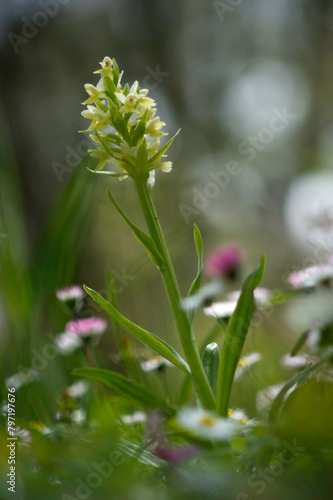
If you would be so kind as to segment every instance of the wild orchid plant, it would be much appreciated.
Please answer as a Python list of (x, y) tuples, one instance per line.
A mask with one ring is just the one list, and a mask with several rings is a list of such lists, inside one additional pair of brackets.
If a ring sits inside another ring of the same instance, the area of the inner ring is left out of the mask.
[[(201, 357), (193, 329), (194, 307), (185, 307), (151, 194), (151, 189), (155, 183), (155, 171), (171, 172), (172, 162), (164, 161), (166, 152), (172, 143), (175, 136), (161, 147), (160, 138), (168, 134), (162, 131), (165, 124), (156, 115), (156, 102), (148, 96), (148, 90), (141, 89), (137, 81), (132, 85), (121, 85), (122, 75), (115, 60), (105, 57), (101, 63), (101, 69), (95, 72), (101, 76), (97, 86), (86, 84), (85, 89), (90, 97), (84, 102), (88, 108), (81, 114), (92, 121), (86, 132), (96, 144), (96, 149), (90, 150), (90, 155), (99, 160), (94, 173), (122, 179), (129, 178), (133, 181), (145, 219), (149, 234), (145, 233), (129, 220), (108, 189), (110, 200), (137, 239), (141, 243), (160, 272), (184, 353), (185, 359), (170, 345), (157, 336), (147, 331), (123, 316), (114, 306), (92, 289), (85, 287), (88, 294), (121, 326), (159, 355), (184, 372), (192, 382), (198, 398), (199, 406), (224, 418), (228, 417), (228, 406), (233, 380), (240, 358), (248, 327), (255, 309), (254, 291), (262, 279), (265, 261), (264, 255), (258, 267), (245, 281), (230, 320), (221, 355), (216, 344), (209, 344)], [(100, 380), (119, 392), (140, 404), (152, 408), (158, 407), (170, 416), (176, 410), (166, 401), (146, 388), (113, 372), (95, 369), (77, 369), (74, 374)], [(198, 271), (189, 291), (188, 300), (201, 293), (200, 286), (204, 262), (204, 248), (199, 228), (194, 225), (194, 237), (198, 258)], [(231, 247), (225, 258), (230, 271), (240, 255)], [(214, 267), (214, 262), (210, 262), (210, 268)]]

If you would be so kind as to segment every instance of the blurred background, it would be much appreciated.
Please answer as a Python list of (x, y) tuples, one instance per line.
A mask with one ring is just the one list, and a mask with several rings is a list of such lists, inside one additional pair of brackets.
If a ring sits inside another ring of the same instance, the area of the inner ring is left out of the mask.
[[(0, 4), (0, 176), (1, 205), (0, 220), (0, 317), (3, 375), (8, 376), (22, 366), (28, 367), (52, 335), (60, 333), (69, 317), (53, 295), (56, 288), (74, 283), (87, 284), (105, 296), (111, 272), (122, 314), (176, 345), (174, 327), (157, 271), (111, 205), (106, 194), (107, 186), (130, 218), (145, 228), (132, 182), (96, 178), (85, 169), (95, 165), (86, 155), (89, 141), (77, 132), (88, 127), (81, 115), (85, 83), (97, 83), (95, 72), (104, 56), (115, 57), (124, 74), (123, 83), (138, 80), (158, 103), (158, 113), (172, 136), (179, 128), (183, 129), (168, 153), (175, 166), (170, 175), (158, 174), (153, 194), (184, 296), (195, 274), (196, 256), (193, 241), (193, 223), (201, 228), (207, 253), (222, 243), (235, 242), (243, 246), (246, 256), (243, 278), (256, 264), (262, 252), (268, 253), (264, 285), (276, 289), (285, 286), (286, 275), (297, 267), (325, 260), (333, 249), (333, 181), (332, 158), (333, 109), (332, 102), (333, 2), (329, 0), (227, 0), (223, 1), (177, 0), (3, 0)], [(276, 383), (281, 377), (277, 361), (271, 361), (276, 352), (284, 355), (300, 333), (285, 321), (282, 307), (277, 309), (248, 341), (247, 349), (267, 351), (267, 362), (262, 364), (261, 382), (256, 378), (248, 384)], [(81, 362), (75, 357), (57, 357), (43, 370), (44, 398), (31, 404), (31, 415), (54, 403), (51, 394), (70, 382), (69, 370)], [(112, 324), (97, 350), (99, 366), (121, 370), (117, 362)], [(199, 311), (196, 320), (196, 334), (201, 339), (212, 323)], [(88, 302), (84, 314), (103, 315), (99, 308)], [(249, 393), (244, 385), (237, 397)]]

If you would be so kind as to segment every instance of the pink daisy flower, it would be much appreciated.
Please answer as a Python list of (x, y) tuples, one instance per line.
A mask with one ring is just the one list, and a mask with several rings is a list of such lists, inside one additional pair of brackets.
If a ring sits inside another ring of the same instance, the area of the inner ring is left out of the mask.
[(242, 250), (238, 245), (234, 244), (227, 245), (223, 245), (209, 255), (206, 260), (205, 267), (205, 274), (211, 277), (224, 276), (230, 279), (235, 279), (238, 270), (242, 262), (243, 258), (243, 254)]
[(83, 288), (79, 285), (74, 285), (72, 286), (67, 286), (56, 291), (56, 297), (57, 297), (59, 301), (64, 303), (70, 307), (73, 308), (79, 304), (80, 304), (84, 297), (85, 293)]
[(333, 282), (333, 269), (332, 260), (327, 263), (321, 264), (308, 267), (291, 273), (288, 277), (288, 283), (295, 289), (309, 289), (314, 288), (318, 286), (325, 285), (331, 285)]
[(75, 334), (79, 336), (84, 338), (93, 336), (100, 335), (105, 331), (107, 327), (107, 323), (104, 319), (96, 317), (92, 317), (90, 318), (86, 318), (73, 321), (69, 322), (65, 327), (66, 333)]

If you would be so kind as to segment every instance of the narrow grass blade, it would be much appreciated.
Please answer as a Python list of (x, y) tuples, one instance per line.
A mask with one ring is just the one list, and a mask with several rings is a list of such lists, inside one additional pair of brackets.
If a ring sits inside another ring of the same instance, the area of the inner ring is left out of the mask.
[(86, 291), (100, 307), (101, 307), (116, 321), (131, 334), (132, 334), (150, 348), (182, 370), (186, 373), (190, 375), (190, 370), (188, 365), (178, 353), (167, 343), (153, 334), (140, 327), (122, 315), (107, 301), (95, 291), (85, 286), (84, 287)]
[(107, 370), (95, 368), (78, 368), (71, 371), (74, 376), (90, 379), (101, 382), (127, 399), (132, 401), (145, 409), (152, 409), (159, 408), (165, 415), (170, 416), (174, 415), (175, 410), (168, 402), (142, 385), (132, 380), (130, 380), (118, 373)]
[[(194, 223), (194, 239), (197, 253), (198, 261), (198, 267), (196, 277), (192, 283), (189, 291), (188, 296), (192, 295), (198, 291), (200, 287), (203, 267), (204, 267), (204, 259), (205, 255), (204, 250), (204, 246), (201, 234), (199, 228)], [(188, 317), (190, 324), (193, 322), (195, 310), (193, 309), (188, 312)]]
[(286, 382), (277, 395), (272, 403), (271, 408), (269, 414), (269, 423), (272, 424), (277, 421), (278, 416), (286, 394), (294, 385), (298, 383), (305, 378), (313, 371), (318, 367), (318, 363), (316, 364), (310, 365), (290, 379)]

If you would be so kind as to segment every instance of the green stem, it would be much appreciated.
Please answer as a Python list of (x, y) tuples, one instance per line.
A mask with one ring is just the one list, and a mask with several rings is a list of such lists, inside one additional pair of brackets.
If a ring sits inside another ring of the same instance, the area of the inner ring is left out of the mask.
[[(199, 352), (202, 359), (202, 357), (204, 352), (207, 345), (212, 342), (216, 340), (221, 331), (226, 329), (226, 325), (223, 319), (215, 324), (208, 334), (200, 344)], [(190, 377), (186, 377), (182, 385), (178, 399), (178, 404), (183, 406), (187, 402), (190, 396), (191, 386), (191, 381)]]
[(170, 306), (176, 325), (187, 361), (191, 369), (192, 377), (197, 392), (203, 406), (207, 409), (215, 409), (215, 399), (202, 365), (194, 334), (185, 312), (180, 306), (181, 300), (181, 295), (173, 267), (164, 238), (150, 193), (145, 182), (137, 181), (136, 186), (137, 191), (150, 235), (164, 260), (164, 266), (160, 269)]

